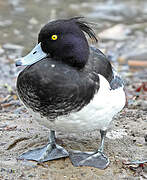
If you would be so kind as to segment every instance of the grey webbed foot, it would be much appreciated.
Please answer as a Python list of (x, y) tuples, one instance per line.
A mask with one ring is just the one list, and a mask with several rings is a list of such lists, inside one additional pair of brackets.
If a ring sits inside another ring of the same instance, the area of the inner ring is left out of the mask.
[(34, 160), (40, 162), (45, 162), (51, 160), (57, 159), (65, 157), (68, 157), (69, 155), (67, 151), (62, 147), (56, 144), (55, 141), (55, 132), (53, 131), (51, 131), (49, 143), (46, 145), (40, 148), (39, 148), (32, 150), (29, 151), (24, 153), (17, 158), (19, 159)]
[(106, 131), (102, 130), (100, 130), (101, 138), (101, 143), (100, 148), (96, 151), (98, 152), (85, 152), (75, 151), (71, 151), (69, 156), (71, 161), (74, 166), (84, 166), (95, 167), (100, 169), (104, 169), (109, 165), (109, 161), (108, 157), (104, 155), (103, 151), (104, 145), (104, 139), (106, 135)]
[(96, 153), (92, 152), (82, 152), (76, 151), (72, 151), (68, 154), (70, 154), (69, 156), (71, 161), (74, 166), (86, 166), (93, 167), (101, 169), (105, 169), (109, 164), (109, 160), (103, 153), (99, 152)]

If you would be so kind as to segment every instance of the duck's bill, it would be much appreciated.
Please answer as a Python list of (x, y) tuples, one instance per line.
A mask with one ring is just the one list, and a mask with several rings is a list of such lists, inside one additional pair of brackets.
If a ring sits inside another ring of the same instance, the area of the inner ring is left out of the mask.
[(24, 57), (22, 57), (16, 60), (16, 66), (24, 66), (31, 65), (41, 60), (47, 56), (47, 54), (43, 52), (41, 47), (41, 43), (37, 44), (34, 48), (29, 54)]

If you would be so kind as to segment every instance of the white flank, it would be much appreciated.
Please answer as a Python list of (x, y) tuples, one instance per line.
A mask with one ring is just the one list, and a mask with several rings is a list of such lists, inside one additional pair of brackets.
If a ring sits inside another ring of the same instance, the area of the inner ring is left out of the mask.
[(52, 122), (45, 118), (41, 118), (39, 114), (40, 113), (35, 114), (35, 119), (41, 124), (50, 129), (59, 131), (68, 132), (74, 132), (91, 131), (97, 129), (107, 129), (114, 115), (115, 115), (122, 110), (125, 105), (125, 94), (123, 88), (124, 87), (118, 87), (120, 88), (114, 90), (110, 90), (110, 86), (108, 81), (101, 75), (99, 74), (100, 83), (100, 87), (98, 92), (97, 93), (87, 106), (86, 106), (78, 112), (74, 113), (69, 114), (71, 115), (65, 116), (59, 117), (59, 118)]

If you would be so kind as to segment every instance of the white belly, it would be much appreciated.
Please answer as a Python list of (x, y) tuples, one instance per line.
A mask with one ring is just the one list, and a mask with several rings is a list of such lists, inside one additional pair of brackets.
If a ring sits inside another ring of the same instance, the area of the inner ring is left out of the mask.
[[(39, 114), (34, 113), (35, 115), (35, 120), (36, 120), (42, 125), (50, 129), (62, 132), (70, 132), (75, 133), (73, 132), (91, 131), (97, 129), (107, 129), (109, 125), (112, 120), (113, 116), (117, 114), (125, 105), (125, 94), (123, 90), (123, 86), (115, 90), (110, 90), (110, 87), (108, 81), (101, 75), (99, 75), (100, 81), (100, 87), (98, 92), (90, 102), (90, 103), (78, 112), (74, 113), (71, 113), (70, 115), (57, 118), (56, 120), (52, 122), (45, 118), (41, 118)], [(31, 114), (33, 113), (32, 111)]]

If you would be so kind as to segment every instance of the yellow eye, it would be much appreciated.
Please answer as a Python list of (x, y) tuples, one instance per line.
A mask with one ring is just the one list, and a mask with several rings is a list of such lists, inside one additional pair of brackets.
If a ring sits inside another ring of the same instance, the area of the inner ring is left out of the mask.
[(51, 38), (53, 40), (57, 40), (58, 36), (56, 35), (52, 35)]

